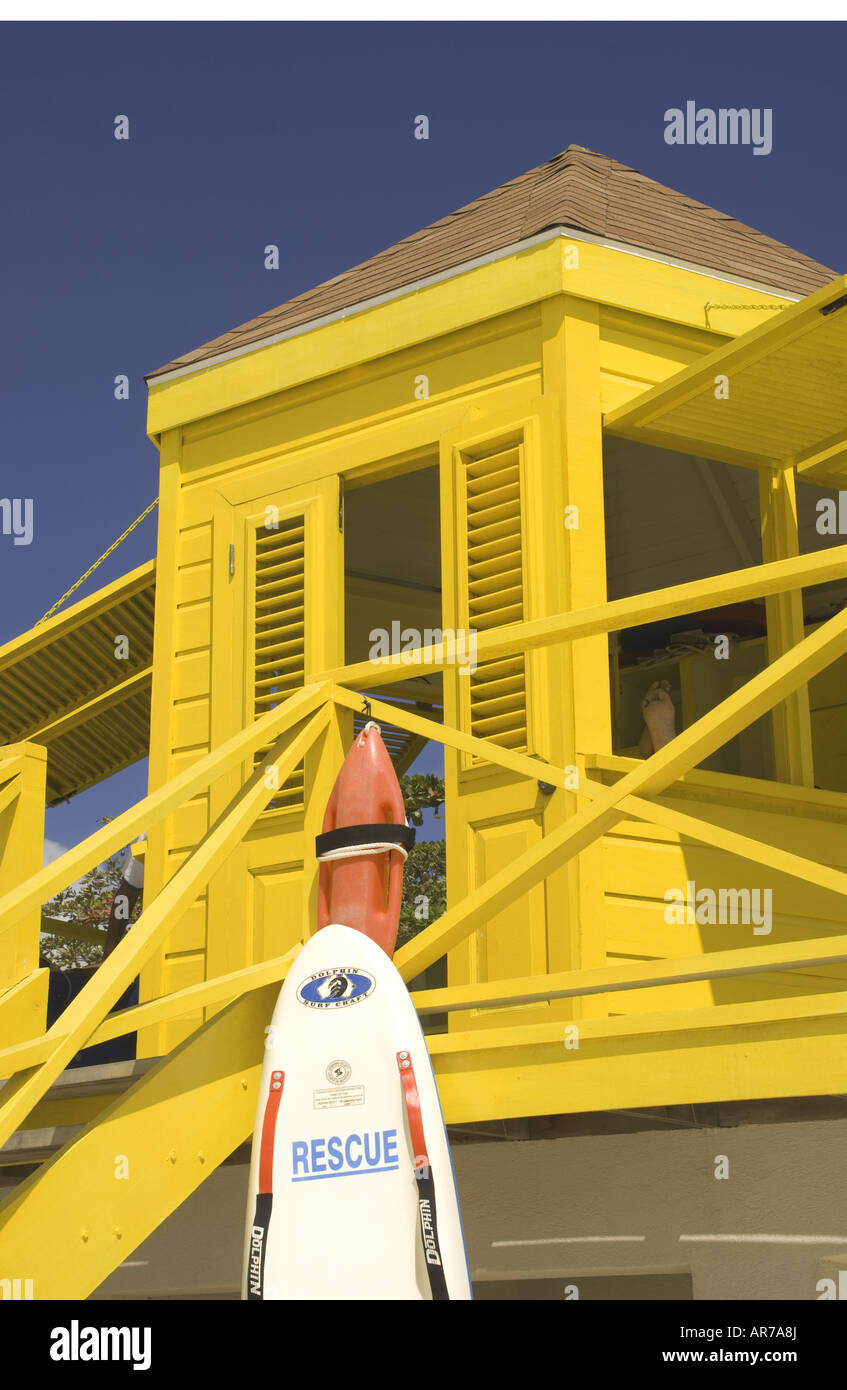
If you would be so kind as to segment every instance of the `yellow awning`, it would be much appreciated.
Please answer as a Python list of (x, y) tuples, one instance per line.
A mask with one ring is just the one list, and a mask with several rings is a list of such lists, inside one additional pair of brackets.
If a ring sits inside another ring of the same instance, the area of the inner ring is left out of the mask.
[[(0, 743), (34, 742), (47, 746), (47, 803), (52, 806), (148, 755), (152, 671), (155, 561), (151, 561), (0, 647)], [(127, 659), (119, 659), (116, 638), (127, 637)]]
[(775, 315), (771, 320), (710, 354), (604, 417), (604, 429), (615, 435), (701, 457), (749, 467), (796, 463), (800, 476), (830, 486), (844, 486), (847, 475), (847, 276), (841, 276), (825, 287)]

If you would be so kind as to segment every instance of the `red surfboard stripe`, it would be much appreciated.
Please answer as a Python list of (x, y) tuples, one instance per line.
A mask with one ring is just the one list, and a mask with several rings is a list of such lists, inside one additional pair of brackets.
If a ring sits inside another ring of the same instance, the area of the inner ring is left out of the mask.
[(429, 1166), (429, 1162), (423, 1125), (420, 1102), (414, 1070), (409, 1052), (398, 1052), (397, 1061), (404, 1092), (415, 1159), (415, 1167)]
[(273, 1159), (276, 1121), (284, 1084), (284, 1074), (281, 1070), (272, 1072), (263, 1121), (260, 1156), (258, 1193), (273, 1193)]

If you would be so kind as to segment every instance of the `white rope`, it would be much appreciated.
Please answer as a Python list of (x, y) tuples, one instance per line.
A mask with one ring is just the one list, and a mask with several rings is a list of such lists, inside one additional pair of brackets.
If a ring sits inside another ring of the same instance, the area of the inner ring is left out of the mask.
[(380, 852), (395, 851), (402, 854), (404, 861), (408, 856), (408, 852), (405, 847), (395, 842), (377, 842), (354, 847), (345, 847), (332, 850), (317, 856), (317, 862), (331, 861), (369, 855)]

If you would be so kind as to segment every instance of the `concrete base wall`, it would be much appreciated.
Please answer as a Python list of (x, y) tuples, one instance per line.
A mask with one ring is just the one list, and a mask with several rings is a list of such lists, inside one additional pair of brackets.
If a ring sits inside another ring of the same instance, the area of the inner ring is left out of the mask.
[[(818, 1282), (847, 1270), (847, 1118), (817, 1121), (579, 1136), (547, 1140), (456, 1142), (453, 1155), (472, 1276), (479, 1297), (737, 1300), (814, 1300), (822, 1297)], [(238, 1297), (247, 1186), (247, 1165), (232, 1163), (221, 1168), (98, 1289), (94, 1298)], [(841, 1291), (847, 1297), (847, 1273)]]

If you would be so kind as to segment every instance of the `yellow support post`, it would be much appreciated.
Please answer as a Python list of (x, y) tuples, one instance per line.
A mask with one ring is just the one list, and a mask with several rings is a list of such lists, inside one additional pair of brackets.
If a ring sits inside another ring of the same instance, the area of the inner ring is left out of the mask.
[[(179, 686), (179, 629), (176, 597), (179, 581), (179, 513), (183, 431), (177, 428), (163, 430), (159, 441), (159, 503), (157, 519), (156, 580), (148, 769), (148, 793), (152, 794), (166, 786), (171, 778), (167, 745), (171, 740), (156, 735), (155, 731), (170, 730), (173, 723), (173, 705)], [(147, 902), (154, 898), (166, 880), (169, 871), (168, 848), (173, 821), (168, 815), (139, 828), (146, 836), (144, 863), (144, 889)], [(156, 1055), (164, 1051), (159, 1034), (151, 1031), (137, 1037), (137, 1056)], [(204, 786), (196, 788), (211, 803), (211, 791)], [(237, 759), (230, 770), (236, 777), (240, 769)], [(192, 650), (197, 637), (181, 644)], [(222, 768), (217, 783), (228, 774)], [(140, 991), (146, 986), (146, 979), (139, 982)], [(210, 742), (210, 752), (216, 745)], [(215, 818), (210, 815), (207, 825)]]
[[(0, 1042), (13, 1038), (22, 1039), (36, 1039), (43, 1034), (49, 985), (49, 969), (39, 969), (24, 977), (0, 996)], [(0, 1060), (0, 1074), (8, 1075)], [(0, 1050), (0, 1059), (6, 1054)]]
[(334, 701), (330, 705), (329, 721), (323, 736), (313, 745), (305, 760), (304, 863), (304, 877), (302, 939), (307, 940), (315, 932), (317, 925), (318, 866), (314, 856), (315, 837), (321, 832), (326, 806), (333, 786), (353, 739), (353, 711)]
[[(36, 744), (22, 743), (3, 747), (0, 768), (0, 898), (15, 891), (20, 883), (41, 868), (43, 858), (47, 750)], [(0, 937), (0, 1041), (39, 1033), (43, 1029), (46, 1016), (48, 972), (39, 968), (41, 917), (40, 904), (33, 904), (17, 918), (14, 928), (6, 938)]]
[[(563, 294), (542, 305), (542, 368), (545, 392), (557, 402), (547, 464), (553, 489), (549, 504), (560, 523), (559, 572), (565, 579), (551, 610), (579, 611), (607, 602), (600, 349), (600, 312), (598, 304)], [(575, 769), (583, 751), (611, 751), (611, 715), (608, 636), (603, 632), (581, 638), (559, 650), (550, 664), (550, 682), (545, 694), (553, 723), (560, 729), (550, 760)], [(549, 913), (558, 918), (560, 902), (567, 918), (551, 934), (551, 967), (597, 966), (605, 962), (601, 845), (592, 845), (548, 879)], [(578, 810), (575, 793), (569, 790), (548, 802), (544, 817), (548, 834)]]
[[(759, 470), (759, 493), (762, 535), (762, 554), (765, 562), (795, 559), (799, 553), (796, 486), (793, 466), (785, 466)], [(812, 741), (808, 686), (804, 685), (775, 707), (772, 713), (776, 780), (810, 787), (814, 785)], [(795, 588), (766, 598), (768, 660), (772, 662), (799, 642), (805, 636), (802, 591)]]

